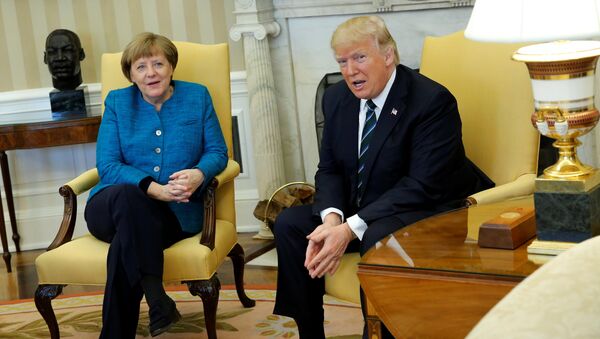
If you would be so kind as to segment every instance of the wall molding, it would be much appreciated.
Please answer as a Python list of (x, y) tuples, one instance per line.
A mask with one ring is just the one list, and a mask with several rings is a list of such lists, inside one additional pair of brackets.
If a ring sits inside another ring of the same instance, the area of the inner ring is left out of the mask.
[[(49, 113), (50, 109), (49, 93), (54, 89), (50, 87), (41, 88), (22, 90), (4, 92), (0, 92), (0, 118), (15, 114), (22, 115), (29, 117), (33, 114), (38, 114)], [(82, 84), (82, 86), (88, 86), (89, 106), (97, 106), (101, 105), (101, 83)]]
[(274, 14), (274, 18), (292, 18), (335, 15), (355, 15), (373, 13), (384, 13), (406, 11), (474, 6), (475, 0), (356, 0), (350, 2), (346, 0), (330, 0), (326, 1), (318, 0), (273, 0)]
[[(28, 118), (33, 114), (48, 113), (50, 109), (49, 93), (54, 89), (51, 87), (40, 88), (12, 91), (0, 92), (0, 119), (13, 114), (26, 114)], [(246, 75), (245, 71), (230, 72), (231, 90), (231, 96), (247, 96)], [(87, 86), (89, 97), (89, 106), (99, 106), (102, 104), (101, 93), (101, 83), (88, 83), (81, 86)]]

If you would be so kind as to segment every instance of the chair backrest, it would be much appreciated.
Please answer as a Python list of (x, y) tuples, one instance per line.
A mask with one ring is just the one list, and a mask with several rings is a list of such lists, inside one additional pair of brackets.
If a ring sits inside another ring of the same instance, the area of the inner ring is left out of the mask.
[[(232, 130), (230, 84), (229, 52), (227, 43), (208, 45), (175, 41), (179, 56), (178, 62), (173, 77), (174, 79), (200, 83), (208, 88), (215, 108), (228, 149), (228, 156), (232, 160)], [(102, 97), (103, 101), (110, 90), (125, 87), (131, 84), (122, 73), (120, 64), (122, 52), (117, 53), (106, 53), (102, 55), (101, 64)], [(222, 185), (217, 192), (216, 201), (216, 218), (232, 222), (235, 226), (234, 189), (233, 181)]]
[(539, 146), (539, 133), (531, 126), (530, 117), (534, 110), (531, 86), (526, 66), (522, 63), (511, 60), (512, 53), (524, 44), (504, 44), (476, 42), (466, 39), (462, 31), (441, 37), (429, 37), (425, 39), (420, 69), (421, 73), (447, 87), (457, 99), (463, 126), (463, 139), (468, 157), (498, 185), (513, 181), (520, 175), (537, 172), (537, 157)]
[(322, 110), (322, 100), (325, 90), (332, 85), (336, 84), (338, 82), (343, 81), (343, 77), (341, 72), (326, 73), (319, 83), (317, 87), (316, 95), (315, 100), (315, 128), (317, 137), (317, 141), (318, 151), (320, 152), (322, 136), (325, 120), (324, 112)]

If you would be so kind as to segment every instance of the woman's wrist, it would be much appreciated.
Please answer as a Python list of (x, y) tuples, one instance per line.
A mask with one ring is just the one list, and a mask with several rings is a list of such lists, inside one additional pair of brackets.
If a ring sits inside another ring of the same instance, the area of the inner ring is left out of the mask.
[(148, 194), (148, 190), (152, 182), (154, 182), (154, 180), (152, 177), (148, 176), (144, 178), (139, 182), (138, 186), (144, 193)]

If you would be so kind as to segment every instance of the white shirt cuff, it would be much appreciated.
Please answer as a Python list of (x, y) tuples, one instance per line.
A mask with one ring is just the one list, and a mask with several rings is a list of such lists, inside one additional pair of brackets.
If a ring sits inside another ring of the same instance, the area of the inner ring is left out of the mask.
[(326, 215), (327, 216), (329, 213), (333, 213), (332, 212), (337, 214), (340, 215), (343, 224), (344, 220), (344, 215), (342, 211), (336, 208), (330, 207), (331, 208), (327, 208), (319, 213), (321, 217), (323, 223)]
[(356, 214), (347, 219), (347, 222), (351, 229), (360, 241), (361, 240), (362, 240), (364, 233), (367, 229), (367, 224)]

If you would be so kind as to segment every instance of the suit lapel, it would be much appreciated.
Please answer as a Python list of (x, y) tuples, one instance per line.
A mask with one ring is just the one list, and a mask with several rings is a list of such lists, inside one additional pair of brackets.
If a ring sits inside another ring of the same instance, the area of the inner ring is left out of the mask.
[[(359, 123), (360, 103), (360, 99), (356, 98), (349, 90), (349, 94), (344, 100), (341, 106), (345, 108), (344, 117), (342, 117), (342, 129), (341, 133), (343, 139), (341, 145), (345, 146), (335, 151), (339, 152), (345, 164), (349, 164), (354, 167), (352, 173), (357, 173), (358, 169), (358, 135)], [(353, 175), (351, 178), (352, 197), (354, 197), (357, 184), (357, 175)]]
[(397, 67), (396, 77), (381, 112), (372, 138), (369, 144), (369, 149), (365, 165), (365, 175), (367, 188), (371, 171), (377, 159), (381, 149), (395, 127), (403, 117), (406, 112), (405, 95), (406, 97), (408, 86), (407, 81), (407, 77), (403, 76), (400, 67)]
[[(360, 99), (356, 98), (353, 93), (346, 98), (343, 107), (346, 107), (344, 122), (348, 123), (344, 127), (344, 140), (340, 146), (343, 150), (345, 160), (346, 158), (349, 164), (354, 164), (357, 173), (358, 169), (358, 122), (360, 111)], [(356, 187), (357, 181), (356, 183), (357, 178), (353, 176), (353, 187)]]

